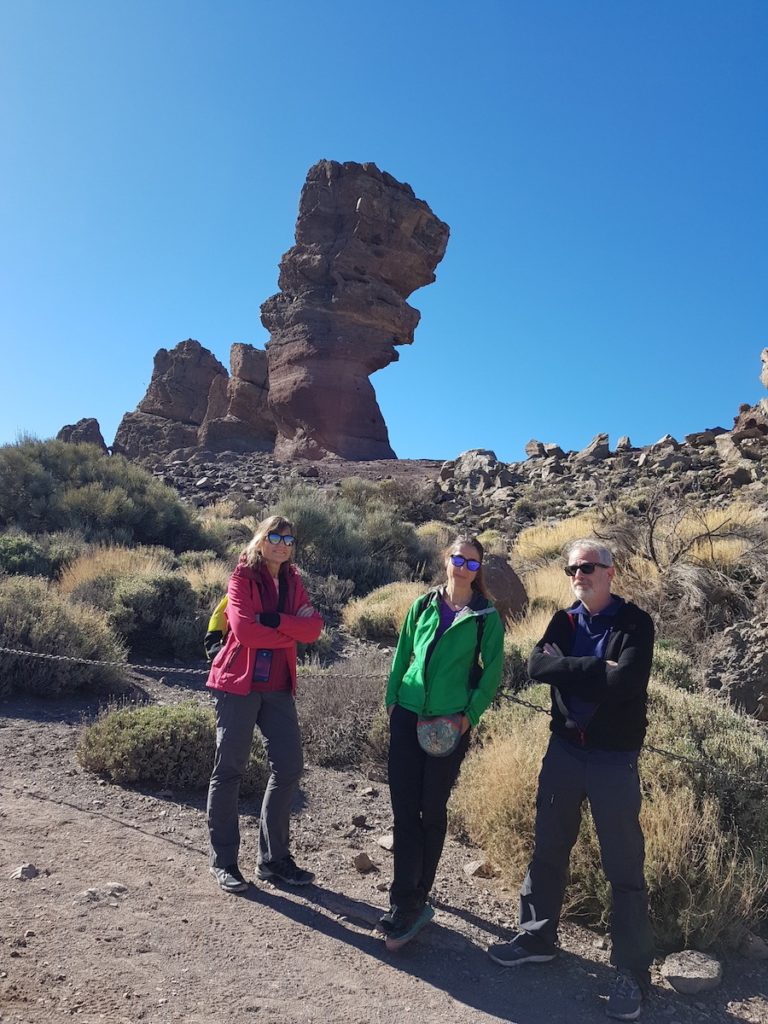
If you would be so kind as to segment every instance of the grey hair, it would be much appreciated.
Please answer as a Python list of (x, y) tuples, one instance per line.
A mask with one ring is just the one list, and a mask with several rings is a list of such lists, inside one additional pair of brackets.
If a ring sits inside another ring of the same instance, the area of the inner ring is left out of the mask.
[(586, 549), (594, 551), (598, 554), (601, 562), (608, 566), (613, 566), (614, 562), (611, 550), (601, 542), (593, 538), (582, 538), (571, 542), (566, 549), (566, 561), (569, 562), (572, 554), (576, 551), (582, 549)]

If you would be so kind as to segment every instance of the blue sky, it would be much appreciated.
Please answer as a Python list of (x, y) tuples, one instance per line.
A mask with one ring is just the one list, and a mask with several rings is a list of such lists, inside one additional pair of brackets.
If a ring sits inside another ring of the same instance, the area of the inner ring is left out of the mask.
[(277, 263), (292, 243), (299, 193), (308, 168), (319, 159), (371, 161), (410, 185), (452, 229), (448, 250), (433, 284), (410, 299), (423, 315), (412, 346), (372, 378), (396, 453), (402, 457), (449, 458), (471, 447), (489, 447), (505, 460), (519, 459), (529, 437), (579, 449), (601, 430), (639, 444), (731, 422), (740, 405), (767, 394), (758, 379), (766, 331), (768, 204), (768, 3), (699, 0), (502, 0), (387, 3), (209, 0), (0, 0), (0, 348), (3, 368), (0, 443), (13, 441), (21, 430), (45, 437), (84, 416), (97, 416), (108, 444), (124, 412), (135, 409), (149, 381), (155, 351), (193, 336), (226, 364), (232, 342), (266, 343), (258, 307), (277, 290)]

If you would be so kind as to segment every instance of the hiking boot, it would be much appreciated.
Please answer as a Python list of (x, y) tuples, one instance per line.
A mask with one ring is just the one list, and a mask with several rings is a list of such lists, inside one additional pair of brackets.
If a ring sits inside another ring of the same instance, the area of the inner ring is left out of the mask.
[(314, 873), (297, 866), (292, 856), (288, 855), (279, 861), (265, 861), (260, 863), (257, 868), (257, 877), (261, 880), (276, 880), (288, 885), (299, 886), (311, 884), (315, 879)]
[(643, 987), (631, 971), (617, 969), (614, 985), (607, 1002), (606, 1012), (609, 1017), (619, 1020), (636, 1020), (640, 1015), (644, 996)]
[(408, 911), (393, 905), (388, 911), (379, 918), (376, 925), (377, 929), (388, 935), (394, 931), (402, 929), (404, 925), (412, 919), (416, 913), (420, 913), (423, 908), (419, 907), (416, 911)]
[(417, 935), (421, 929), (434, 918), (434, 910), (428, 903), (415, 910), (403, 912), (396, 911), (393, 915), (393, 926), (385, 935), (386, 948), (390, 951), (394, 951), (400, 948)]
[(248, 889), (248, 883), (243, 876), (239, 869), (237, 863), (224, 867), (211, 866), (210, 871), (219, 886), (224, 892), (231, 893), (238, 893)]
[(510, 967), (528, 963), (542, 963), (551, 961), (558, 955), (558, 948), (535, 938), (526, 932), (519, 932), (510, 942), (492, 944), (488, 949), (488, 953), (492, 960), (499, 964)]

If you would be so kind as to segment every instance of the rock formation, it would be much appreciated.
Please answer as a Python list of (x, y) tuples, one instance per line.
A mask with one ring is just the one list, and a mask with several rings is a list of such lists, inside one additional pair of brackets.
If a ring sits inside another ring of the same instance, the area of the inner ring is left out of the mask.
[(155, 356), (153, 374), (146, 394), (135, 411), (124, 416), (116, 433), (113, 450), (132, 458), (151, 458), (180, 449), (202, 447), (214, 451), (228, 450), (239, 451), (272, 450), (276, 429), (267, 405), (267, 378), (266, 353), (249, 345), (235, 344), (231, 351), (232, 377), (212, 353), (195, 340), (187, 339), (169, 350), (160, 349)]
[(153, 374), (146, 394), (135, 411), (124, 416), (118, 428), (112, 450), (131, 458), (151, 456), (197, 445), (199, 429), (206, 415), (209, 392), (215, 378), (221, 376), (226, 382), (227, 372), (216, 358), (196, 340), (187, 339), (170, 350), (162, 348), (155, 354)]
[(351, 460), (395, 458), (369, 376), (399, 358), (395, 346), (410, 344), (421, 314), (405, 301), (414, 290), (435, 281), (434, 270), (444, 255), (450, 230), (410, 188), (371, 163), (345, 163), (323, 160), (310, 169), (301, 195), (296, 231), (296, 245), (282, 257), (279, 279), (280, 292), (261, 306), (261, 319), (271, 336), (267, 346), (270, 384), (269, 403), (279, 430), (274, 454), (280, 457), (322, 457), (329, 452)]
[(198, 434), (199, 442), (204, 448), (213, 451), (230, 450), (239, 452), (272, 451), (276, 433), (274, 419), (268, 407), (268, 372), (266, 352), (244, 344), (233, 344), (230, 354), (231, 377), (227, 380), (219, 374), (213, 379), (208, 396), (208, 408)]
[(66, 425), (57, 433), (57, 439), (76, 444), (92, 444), (97, 446), (106, 453), (107, 447), (102, 436), (98, 420), (94, 418), (84, 418), (71, 425)]

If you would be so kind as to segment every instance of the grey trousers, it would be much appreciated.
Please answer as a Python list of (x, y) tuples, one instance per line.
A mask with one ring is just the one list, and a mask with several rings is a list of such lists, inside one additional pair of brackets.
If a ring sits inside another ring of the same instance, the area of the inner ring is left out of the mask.
[(210, 846), (210, 862), (212, 866), (225, 867), (238, 862), (240, 839), (238, 812), (240, 782), (246, 767), (256, 725), (262, 737), (271, 773), (261, 807), (258, 862), (282, 860), (289, 852), (289, 830), (290, 814), (303, 768), (301, 738), (294, 699), (290, 692), (253, 692), (245, 696), (221, 692), (216, 695), (216, 754), (208, 791), (207, 812)]
[(534, 854), (520, 893), (520, 928), (550, 944), (555, 942), (567, 880), (570, 852), (578, 836), (583, 800), (588, 798), (600, 847), (602, 865), (612, 893), (611, 939), (612, 945), (611, 961), (617, 966), (639, 973), (647, 972), (654, 956), (654, 942), (648, 914), (648, 899), (644, 876), (644, 841), (639, 822), (641, 797), (636, 753), (619, 753), (580, 749), (553, 735), (543, 760), (538, 786)]

